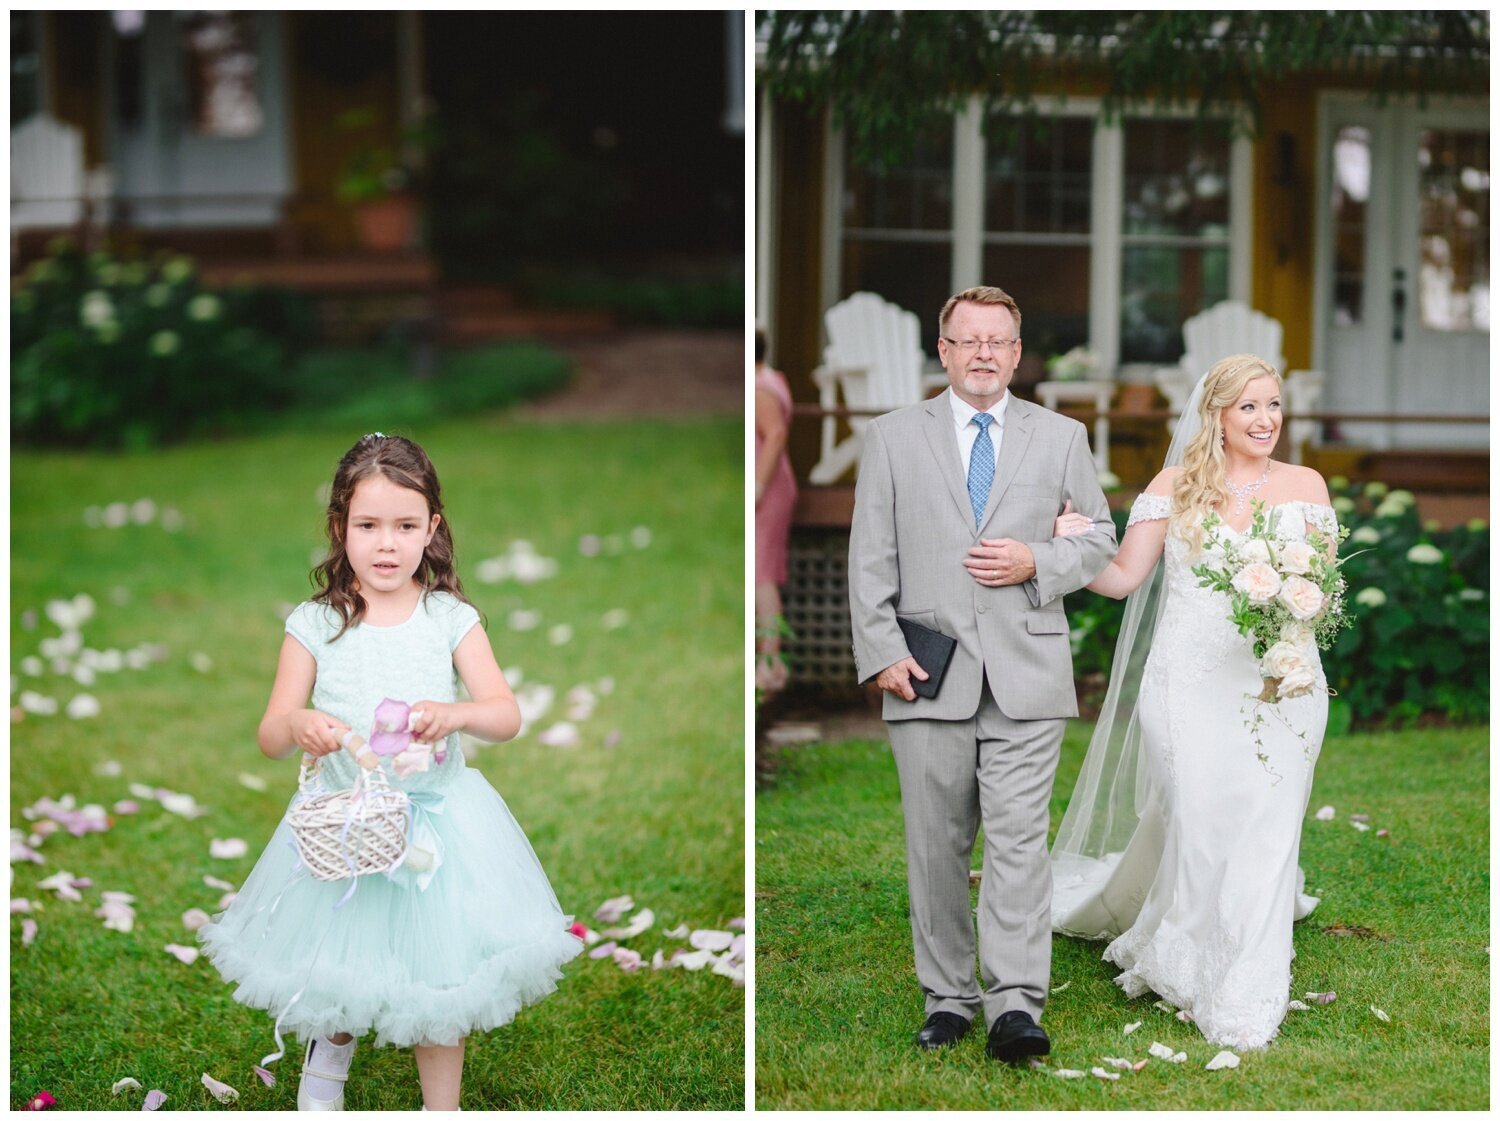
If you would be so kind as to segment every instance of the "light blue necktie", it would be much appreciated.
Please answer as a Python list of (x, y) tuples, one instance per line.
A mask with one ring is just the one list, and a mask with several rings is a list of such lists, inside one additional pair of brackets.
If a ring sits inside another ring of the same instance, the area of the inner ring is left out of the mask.
[(979, 426), (979, 432), (972, 449), (968, 475), (967, 486), (975, 519), (976, 528), (978, 528), (989, 498), (995, 474), (995, 458), (994, 447), (987, 430), (993, 418), (987, 413), (978, 413), (973, 418), (973, 423)]

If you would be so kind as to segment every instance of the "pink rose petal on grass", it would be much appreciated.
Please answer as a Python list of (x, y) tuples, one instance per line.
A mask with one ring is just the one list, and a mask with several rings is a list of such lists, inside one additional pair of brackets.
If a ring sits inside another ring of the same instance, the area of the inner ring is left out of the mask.
[(32, 1097), (24, 1108), (25, 1111), (40, 1111), (56, 1105), (56, 1100), (50, 1093), (43, 1091)]
[(1337, 998), (1337, 991), (1330, 991), (1328, 992), (1305, 992), (1305, 999), (1312, 1004), (1325, 1005), (1333, 1003)]
[(596, 911), (594, 917), (602, 922), (609, 923), (617, 922), (625, 913), (634, 908), (635, 902), (630, 895), (624, 895), (606, 900)]
[(709, 930), (694, 930), (689, 937), (689, 944), (695, 949), (716, 952), (721, 952), (728, 949), (733, 940), (733, 934), (727, 931)]
[(247, 842), (239, 838), (220, 839), (215, 837), (210, 843), (210, 857), (217, 859), (237, 859), (245, 856), (248, 851), (248, 846)]
[(740, 931), (744, 931), (746, 927), (746, 923), (744, 917), (736, 917), (730, 919), (726, 925), (731, 930)]
[(649, 908), (641, 908), (629, 921), (625, 926), (607, 928), (601, 932), (606, 937), (624, 940), (633, 937), (642, 933), (653, 925), (655, 920), (654, 912)]
[(617, 947), (616, 942), (611, 941), (600, 944), (590, 951), (589, 956), (592, 959), (600, 959), (611, 956)]
[(21, 940), (23, 947), (28, 947), (35, 941), (38, 931), (38, 925), (35, 920), (28, 918), (23, 920), (22, 925), (22, 933)]
[(138, 813), (140, 809), (139, 803), (133, 800), (127, 799), (118, 801), (113, 805), (113, 811), (119, 815), (130, 815)]
[(623, 947), (617, 947), (613, 952), (612, 957), (625, 973), (634, 972), (641, 968), (644, 960), (639, 952)]
[(22, 898), (16, 898), (11, 900), (10, 905), (10, 914), (25, 913), (31, 913), (33, 909), (33, 905), (28, 899)]
[(201, 1082), (219, 1103), (230, 1103), (236, 1101), (239, 1097), (239, 1092), (226, 1084), (215, 1079), (206, 1073), (201, 1076)]
[(1117, 1080), (1121, 1077), (1119, 1073), (1107, 1071), (1098, 1066), (1091, 1068), (1090, 1073), (1102, 1080)]
[(168, 1099), (165, 1093), (157, 1089), (153, 1089), (148, 1091), (141, 1107), (141, 1111), (153, 1111), (159, 1109), (162, 1104)]
[(253, 1066), (252, 1070), (262, 1081), (268, 1087), (275, 1087), (277, 1080), (273, 1073), (261, 1066)]
[(164, 949), (182, 963), (186, 965), (190, 965), (197, 960), (201, 950), (194, 947), (186, 947), (174, 943), (166, 945)]
[(210, 915), (198, 908), (192, 908), (182, 914), (182, 922), (185, 928), (191, 931), (195, 931), (210, 921)]
[(1329, 805), (1325, 805), (1316, 811), (1314, 815), (1315, 820), (1324, 821), (1329, 821), (1334, 819), (1335, 815), (1335, 810), (1333, 806)]

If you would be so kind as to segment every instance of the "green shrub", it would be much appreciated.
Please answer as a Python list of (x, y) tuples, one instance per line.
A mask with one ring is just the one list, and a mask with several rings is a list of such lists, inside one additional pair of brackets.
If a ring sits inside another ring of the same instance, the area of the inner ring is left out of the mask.
[(1446, 531), (1421, 523), (1409, 492), (1389, 490), (1380, 482), (1354, 486), (1337, 477), (1329, 485), (1341, 522), (1352, 530), (1343, 548), (1349, 593), (1346, 605), (1355, 622), (1340, 635), (1324, 659), (1329, 683), (1337, 692), (1336, 709), (1344, 707), (1357, 724), (1409, 724), (1430, 713), (1459, 722), (1486, 721), (1489, 710), (1489, 527), (1481, 520)]
[(238, 288), (222, 293), (204, 290), (190, 258), (169, 255), (151, 262), (118, 260), (103, 252), (85, 256), (63, 238), (13, 286), (11, 302), (11, 391), (12, 437), (20, 442), (136, 446), (173, 441), (216, 428), (228, 419), (267, 414), (291, 401), (295, 388), (287, 366), (311, 330), (311, 314), (291, 297)]
[(533, 269), (520, 282), (527, 298), (544, 307), (608, 310), (629, 323), (656, 326), (738, 329), (744, 325), (744, 289), (742, 273), (705, 271), (695, 276), (652, 274), (608, 274), (595, 271), (573, 272)]

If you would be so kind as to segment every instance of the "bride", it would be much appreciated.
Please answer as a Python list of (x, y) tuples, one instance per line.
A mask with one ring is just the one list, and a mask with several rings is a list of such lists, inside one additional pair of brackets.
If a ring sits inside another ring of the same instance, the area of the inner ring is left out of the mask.
[[(1282, 425), (1279, 374), (1255, 355), (1235, 355), (1216, 363), (1199, 383), (1176, 429), (1166, 467), (1135, 501), (1117, 557), (1089, 588), (1114, 599), (1130, 595), (1103, 710), (1054, 847), (1053, 930), (1088, 939), (1109, 939), (1103, 957), (1123, 970), (1115, 980), (1131, 998), (1151, 991), (1189, 1013), (1209, 1042), (1240, 1049), (1264, 1047), (1274, 1038), (1288, 1008), (1293, 925), (1319, 902), (1304, 893), (1298, 858), (1301, 828), (1327, 715), (1327, 684), (1313, 648), (1317, 684), (1310, 694), (1256, 706), (1263, 682), (1249, 641), (1230, 620), (1227, 596), (1200, 586), (1191, 568), (1215, 557), (1216, 545), (1204, 519), (1217, 514), (1220, 534), (1244, 535), (1258, 503), (1266, 507), (1278, 538), (1302, 540), (1314, 529), (1333, 541), (1337, 526), (1325, 483), (1314, 470), (1271, 460)], [(1092, 522), (1067, 511), (1057, 522), (1057, 534), (1088, 532)]]

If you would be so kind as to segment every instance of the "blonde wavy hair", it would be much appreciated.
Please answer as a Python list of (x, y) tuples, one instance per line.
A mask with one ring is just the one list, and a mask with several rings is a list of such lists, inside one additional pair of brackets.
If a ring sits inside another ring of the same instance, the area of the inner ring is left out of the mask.
[(1250, 381), (1269, 375), (1280, 385), (1281, 377), (1277, 370), (1263, 359), (1251, 354), (1236, 354), (1220, 360), (1206, 374), (1198, 409), (1201, 428), (1184, 449), (1182, 469), (1175, 480), (1172, 504), (1172, 525), (1179, 538), (1187, 542), (1195, 555), (1201, 550), (1203, 537), (1202, 522), (1206, 515), (1228, 499), (1222, 438), (1221, 414), (1241, 397)]

